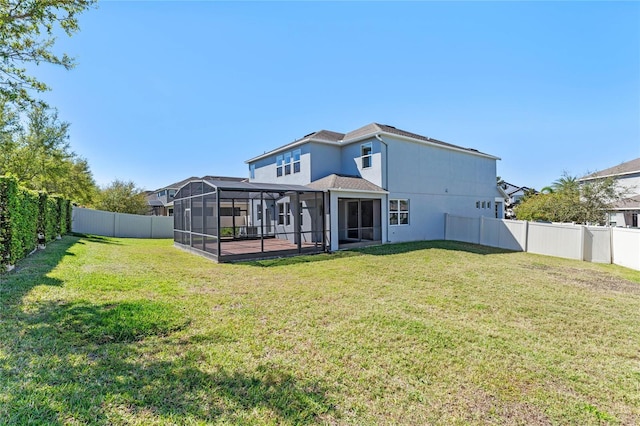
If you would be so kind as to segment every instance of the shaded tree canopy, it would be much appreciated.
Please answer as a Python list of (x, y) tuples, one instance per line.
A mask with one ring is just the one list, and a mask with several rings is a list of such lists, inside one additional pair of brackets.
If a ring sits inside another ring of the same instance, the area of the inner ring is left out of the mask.
[(612, 203), (624, 198), (624, 190), (619, 188), (615, 179), (611, 177), (584, 182), (579, 182), (577, 177), (570, 176), (565, 172), (562, 177), (554, 182), (548, 192), (536, 194), (529, 194), (525, 196), (515, 210), (516, 218), (521, 220), (601, 224), (606, 223), (606, 214)]
[(148, 210), (148, 206), (146, 200), (144, 192), (140, 189), (136, 187), (135, 183), (131, 181), (123, 181), (116, 179), (110, 184), (99, 191), (95, 207), (100, 210), (122, 213), (139, 214), (146, 214)]
[(9, 101), (22, 105), (34, 102), (29, 90), (42, 91), (48, 90), (46, 84), (29, 75), (25, 67), (29, 63), (48, 63), (61, 66), (67, 69), (74, 67), (73, 59), (66, 54), (57, 54), (52, 51), (56, 38), (54, 34), (58, 28), (70, 36), (79, 29), (77, 15), (93, 5), (96, 0), (0, 0), (0, 96)]

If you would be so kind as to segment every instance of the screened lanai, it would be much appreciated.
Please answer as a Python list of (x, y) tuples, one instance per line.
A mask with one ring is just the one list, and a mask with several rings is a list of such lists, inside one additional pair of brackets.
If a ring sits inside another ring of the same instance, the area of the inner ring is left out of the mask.
[(326, 246), (324, 203), (324, 192), (297, 185), (261, 184), (246, 182), (214, 180), (192, 180), (183, 186), (174, 196), (174, 244), (178, 247), (193, 251), (221, 262), (239, 260), (244, 260), (323, 252)]

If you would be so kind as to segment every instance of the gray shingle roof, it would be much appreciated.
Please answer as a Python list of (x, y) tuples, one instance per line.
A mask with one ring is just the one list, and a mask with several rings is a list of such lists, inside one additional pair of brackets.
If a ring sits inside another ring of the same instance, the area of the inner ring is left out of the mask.
[(342, 175), (332, 174), (317, 180), (307, 185), (310, 188), (324, 191), (334, 189), (380, 192), (386, 192), (384, 189), (360, 177)]
[(494, 157), (489, 154), (484, 153), (472, 148), (466, 148), (414, 133), (398, 129), (393, 126), (376, 123), (372, 123), (345, 134), (326, 130), (322, 130), (310, 133), (300, 138), (260, 155), (246, 161), (248, 163), (260, 159), (278, 152), (284, 151), (307, 141), (318, 141), (334, 143), (338, 145), (348, 144), (368, 135), (372, 135), (380, 133), (385, 133), (391, 135), (396, 135), (413, 139), (427, 142), (435, 145), (439, 145), (480, 155)]
[(346, 134), (343, 141), (347, 142), (352, 139), (356, 139), (363, 136), (379, 132), (384, 132), (389, 134), (401, 136), (410, 138), (448, 147), (464, 150), (476, 153), (482, 153), (476, 149), (466, 148), (439, 140), (414, 133), (399, 129), (393, 126), (376, 123), (372, 123), (367, 125)]
[(625, 162), (613, 167), (602, 170), (588, 175), (579, 179), (580, 180), (586, 180), (601, 177), (611, 176), (634, 173), (640, 173), (640, 158), (636, 158), (636, 159)]
[(339, 142), (346, 136), (342, 133), (325, 130), (321, 130), (315, 133), (310, 137), (314, 139), (319, 139), (328, 141)]

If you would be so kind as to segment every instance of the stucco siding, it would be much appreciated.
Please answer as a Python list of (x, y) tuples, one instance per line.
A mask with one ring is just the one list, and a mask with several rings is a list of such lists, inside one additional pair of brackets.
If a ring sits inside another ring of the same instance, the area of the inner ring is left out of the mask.
[(278, 156), (284, 153), (278, 153), (249, 164), (255, 164), (255, 177), (249, 180), (253, 182), (305, 185), (311, 182), (311, 157), (309, 144), (305, 144), (288, 151), (292, 152), (296, 149), (301, 149), (300, 168), (300, 172), (293, 174), (293, 166), (291, 174), (279, 176), (277, 176), (276, 169), (277, 168), (276, 161)]
[(388, 234), (390, 242), (444, 239), (444, 213), (472, 217), (495, 217), (496, 181), (496, 160), (457, 151), (389, 138), (384, 138), (390, 149), (387, 160), (389, 173), (388, 179), (389, 199), (409, 199), (409, 225), (389, 225)]
[(335, 173), (342, 173), (340, 166), (340, 148), (341, 147), (318, 143), (310, 143), (309, 147), (312, 160), (311, 161), (310, 181), (314, 181)]
[(437, 195), (485, 197), (491, 200), (496, 196), (496, 164), (495, 160), (461, 152), (388, 138), (389, 149), (388, 162), (389, 172), (388, 183), (390, 191), (401, 191), (405, 192)]
[(422, 240), (435, 240), (444, 238), (444, 218), (446, 213), (468, 217), (479, 217), (483, 216), (493, 218), (495, 217), (494, 203), (490, 207), (476, 208), (476, 201), (478, 197), (472, 196), (455, 196), (426, 194), (402, 192), (393, 192), (388, 195), (388, 200), (399, 199), (409, 199), (409, 225), (390, 225), (388, 216), (386, 220), (388, 227), (389, 242), (417, 241)]
[[(341, 158), (341, 173), (354, 176), (359, 176), (383, 188), (383, 158), (381, 149), (382, 145), (376, 138), (370, 139), (361, 141), (357, 143), (353, 143), (342, 147)], [(372, 150), (370, 167), (362, 168), (362, 144), (371, 143)]]
[(617, 179), (620, 189), (626, 189), (626, 195), (629, 196), (636, 195), (640, 194), (640, 174), (630, 175), (621, 177)]

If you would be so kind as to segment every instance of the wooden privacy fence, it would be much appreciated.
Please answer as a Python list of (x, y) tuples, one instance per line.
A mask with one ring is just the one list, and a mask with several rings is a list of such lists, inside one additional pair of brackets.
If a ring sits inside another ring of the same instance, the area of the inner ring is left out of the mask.
[(445, 214), (445, 239), (467, 242), (506, 249), (600, 263), (611, 263), (634, 269), (640, 270), (640, 229), (576, 225), (568, 224), (553, 224), (511, 220), (504, 220), (485, 217), (470, 218)]
[(137, 215), (102, 211), (83, 208), (74, 207), (72, 213), (72, 231), (78, 233), (114, 237), (137, 238), (173, 238), (173, 217)]

